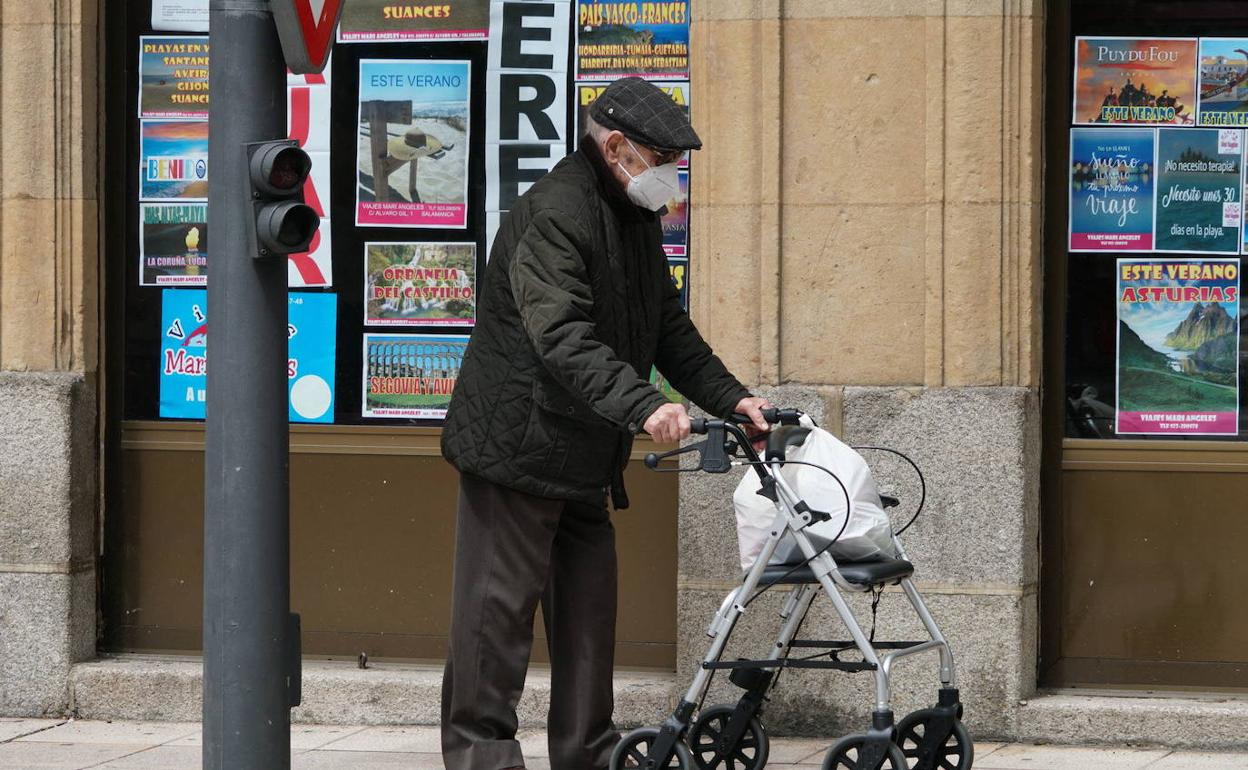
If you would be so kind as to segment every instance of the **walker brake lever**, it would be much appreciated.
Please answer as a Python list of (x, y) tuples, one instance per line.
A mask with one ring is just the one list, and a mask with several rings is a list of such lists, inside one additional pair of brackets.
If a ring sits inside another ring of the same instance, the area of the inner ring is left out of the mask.
[[(708, 438), (703, 441), (661, 453), (648, 453), (644, 459), (644, 464), (649, 468), (658, 472), (687, 472), (699, 470), (710, 473), (727, 473), (732, 467), (726, 443), (726, 433), (722, 421), (707, 420), (705, 426), (705, 432)], [(657, 466), (664, 459), (695, 451), (699, 454), (698, 468), (688, 468), (661, 469)]]
[(660, 453), (651, 452), (646, 455), (643, 461), (646, 467), (657, 472), (688, 472), (701, 470), (701, 461), (698, 468), (658, 468), (660, 462), (669, 458), (696, 451), (702, 458), (707, 440)]

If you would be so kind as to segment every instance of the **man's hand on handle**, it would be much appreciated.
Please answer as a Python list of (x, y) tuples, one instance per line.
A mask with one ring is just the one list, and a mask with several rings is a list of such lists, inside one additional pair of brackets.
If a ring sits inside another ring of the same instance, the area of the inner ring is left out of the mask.
[(690, 435), (690, 419), (686, 409), (683, 405), (675, 403), (667, 403), (655, 410), (645, 421), (643, 428), (657, 443), (674, 443), (682, 440)]
[[(736, 412), (748, 416), (752, 420), (752, 424), (745, 426), (745, 433), (752, 437), (766, 433), (771, 428), (763, 416), (760, 410), (773, 407), (766, 398), (752, 396), (741, 399), (733, 410)], [(752, 442), (757, 450), (761, 447), (761, 440)]]
[[(690, 419), (686, 409), (682, 404), (670, 403), (661, 406), (648, 417), (642, 428), (658, 443), (676, 443), (690, 436)], [(766, 398), (752, 396), (741, 399), (734, 408), (735, 412), (748, 416), (752, 420), (752, 424), (744, 426), (747, 434), (752, 436), (767, 432), (770, 427), (760, 410), (772, 407)]]

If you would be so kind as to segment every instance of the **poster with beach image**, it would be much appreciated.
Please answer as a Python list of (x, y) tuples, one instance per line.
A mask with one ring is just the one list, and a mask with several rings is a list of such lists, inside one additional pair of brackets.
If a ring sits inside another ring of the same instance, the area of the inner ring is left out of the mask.
[(360, 61), (356, 224), (362, 226), (441, 228), (463, 228), (467, 225), (470, 71), (469, 61), (413, 60), (365, 60)]
[(1150, 259), (1119, 259), (1117, 265), (1117, 398), (1115, 431), (1119, 434), (1180, 435), (1236, 435), (1238, 430), (1240, 310), (1238, 258), (1202, 259)]
[(475, 243), (432, 243), (365, 243), (365, 324), (385, 326), (447, 326), (470, 327), (475, 323), (476, 307), (475, 284), (477, 248)]
[(1190, 125), (1194, 123), (1197, 102), (1196, 87), (1199, 42), (1194, 38), (1081, 37), (1076, 37), (1073, 123), (1079, 124), (1161, 124)]
[(1243, 152), (1242, 131), (1238, 129), (1164, 128), (1158, 130), (1158, 153), (1155, 251), (1167, 252), (1238, 254), (1240, 245), (1242, 156)]
[(397, 3), (392, 0), (351, 0), (344, 5), (338, 32), (338, 41), (344, 43), (373, 42), (402, 42), (448, 40), (484, 40), (489, 38), (489, 22), (490, 0), (442, 0), (437, 3)]
[(1201, 38), (1200, 45), (1198, 123), (1203, 126), (1248, 127), (1248, 38)]
[(140, 284), (144, 286), (201, 286), (207, 284), (208, 246), (207, 223), (207, 203), (201, 202), (184, 204), (164, 203), (143, 203), (140, 207)]
[(185, 200), (206, 201), (208, 194), (208, 121), (187, 121), (143, 120), (140, 129), (140, 200)]
[(209, 36), (142, 36), (140, 40), (139, 78), (140, 82), (139, 118), (190, 118), (207, 119), (209, 112)]
[(367, 418), (443, 419), (447, 411), (469, 339), (467, 335), (400, 335), (366, 334), (364, 338), (363, 365), (363, 393), (362, 416)]
[(689, 80), (689, 3), (685, 0), (674, 2), (637, 2), (633, 0), (579, 0), (577, 7), (576, 80), (609, 80), (629, 76), (660, 80)]
[(1156, 131), (1152, 129), (1124, 128), (1071, 128), (1070, 208), (1069, 251), (1149, 250), (1153, 249)]

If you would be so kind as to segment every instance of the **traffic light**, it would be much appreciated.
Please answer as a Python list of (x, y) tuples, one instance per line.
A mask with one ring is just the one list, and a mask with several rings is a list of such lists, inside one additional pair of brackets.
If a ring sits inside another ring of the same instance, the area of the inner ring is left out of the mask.
[(314, 209), (304, 203), (303, 188), (312, 166), (310, 157), (292, 140), (281, 140), (248, 145), (250, 191), (255, 210), (254, 222), (253, 257), (262, 258), (287, 255), (306, 251), (319, 228), (320, 218)]

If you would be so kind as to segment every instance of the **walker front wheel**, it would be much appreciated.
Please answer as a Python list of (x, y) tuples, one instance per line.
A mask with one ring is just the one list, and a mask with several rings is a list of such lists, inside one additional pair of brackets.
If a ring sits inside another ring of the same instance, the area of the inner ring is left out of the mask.
[(665, 764), (646, 758), (660, 733), (657, 728), (639, 728), (624, 736), (614, 750), (610, 762), (610, 770), (657, 770), (661, 768), (665, 770), (694, 770), (695, 766), (689, 748), (679, 740), (674, 741), (672, 755)]
[(974, 748), (970, 734), (960, 720), (954, 720), (952, 731), (941, 745), (933, 747), (924, 746), (924, 738), (933, 725), (933, 720), (940, 715), (935, 709), (923, 709), (906, 716), (898, 725), (897, 742), (906, 758), (909, 770), (968, 770), (972, 767)]
[(695, 763), (700, 770), (762, 770), (766, 764), (769, 752), (768, 738), (758, 718), (751, 718), (745, 731), (734, 745), (728, 745), (723, 735), (735, 710), (733, 705), (717, 705), (703, 711), (690, 730), (689, 741)]
[(900, 748), (895, 744), (890, 743), (884, 760), (873, 767), (869, 767), (859, 761), (861, 751), (868, 739), (866, 735), (854, 735), (843, 738), (832, 746), (825, 758), (821, 770), (907, 770), (906, 759)]

